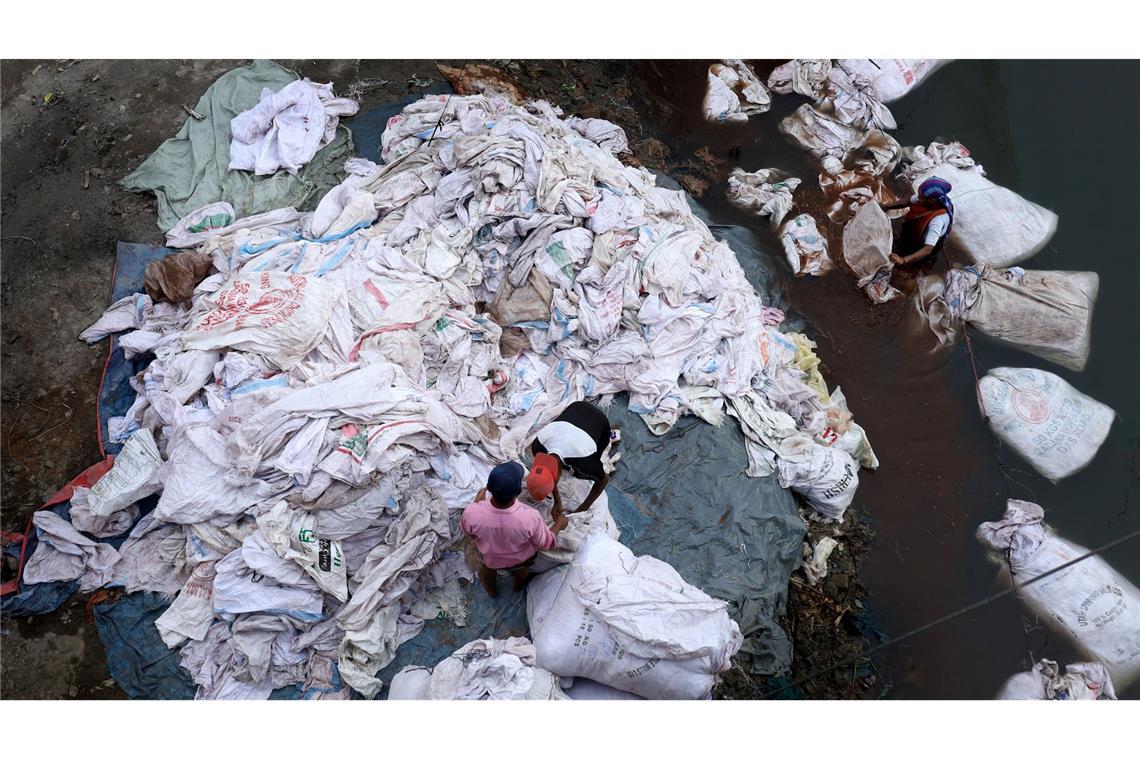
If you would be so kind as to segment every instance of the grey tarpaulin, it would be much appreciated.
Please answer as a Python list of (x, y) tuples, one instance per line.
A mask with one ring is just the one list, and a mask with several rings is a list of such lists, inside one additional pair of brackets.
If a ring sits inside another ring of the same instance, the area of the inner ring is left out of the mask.
[[(672, 564), (687, 581), (730, 603), (730, 613), (747, 639), (741, 651), (743, 667), (761, 675), (785, 672), (791, 663), (793, 645), (777, 621), (783, 612), (790, 575), (799, 565), (805, 528), (791, 493), (781, 488), (775, 477), (749, 478), (743, 436), (737, 422), (729, 417), (719, 429), (693, 416), (685, 416), (664, 436), (654, 436), (639, 416), (629, 411), (623, 394), (606, 410), (612, 424), (622, 430), (621, 457), (608, 490), (611, 511), (621, 531), (620, 540), (638, 554), (649, 554)], [(393, 662), (378, 674), (387, 683), (405, 665), (433, 666), (465, 642), (480, 638), (529, 635), (524, 597), (501, 586), (499, 598), (492, 601), (476, 583), (465, 587), (469, 624), (461, 629), (449, 620), (428, 621), (420, 635), (401, 646)], [(710, 226), (715, 236), (731, 245), (750, 280), (768, 306), (785, 307), (752, 232), (739, 226)], [(803, 321), (789, 316), (787, 329), (804, 329)], [(658, 185), (679, 190), (672, 180), (658, 177)], [(690, 199), (694, 212), (708, 223), (707, 214)]]
[(352, 154), (352, 139), (348, 129), (340, 125), (334, 139), (294, 176), (283, 170), (265, 177), (256, 177), (250, 172), (229, 170), (231, 133), (230, 122), (236, 115), (257, 105), (264, 87), (276, 91), (300, 77), (272, 61), (259, 60), (225, 73), (209, 87), (195, 106), (196, 111), (207, 118), (201, 121), (188, 117), (176, 136), (166, 141), (133, 172), (121, 181), (125, 190), (137, 192), (153, 191), (157, 196), (159, 228), (168, 230), (187, 214), (213, 202), (228, 201), (234, 206), (237, 218), (289, 206), (303, 209), (318, 200), (343, 178), (342, 164)]

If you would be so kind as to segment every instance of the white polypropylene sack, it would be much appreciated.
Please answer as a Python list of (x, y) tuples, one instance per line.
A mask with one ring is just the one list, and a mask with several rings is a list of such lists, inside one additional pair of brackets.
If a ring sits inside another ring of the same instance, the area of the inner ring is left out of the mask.
[(277, 92), (264, 87), (259, 104), (235, 116), (231, 121), (230, 170), (249, 170), (258, 175), (272, 174), (283, 168), (293, 175), (314, 157), (318, 151), (334, 138), (340, 117), (355, 115), (360, 106), (351, 99), (334, 97), (331, 84), (316, 84), (306, 79), (293, 81)]
[(831, 270), (834, 266), (828, 256), (828, 247), (826, 238), (819, 234), (814, 218), (808, 214), (801, 214), (785, 223), (781, 229), (780, 237), (789, 264), (797, 275), (821, 275)]
[(280, 501), (271, 509), (257, 518), (259, 527), (274, 550), (281, 558), (297, 562), (321, 589), (343, 602), (348, 600), (348, 588), (345, 563), (339, 542), (322, 537), (316, 534), (317, 514), (291, 509), (286, 501)]
[(792, 177), (776, 169), (763, 169), (750, 173), (736, 167), (732, 172), (728, 180), (727, 197), (732, 205), (762, 217), (769, 216), (774, 227), (778, 227), (792, 207), (794, 190), (802, 183), (800, 179)]
[(228, 348), (262, 355), (284, 370), (292, 368), (321, 340), (342, 290), (338, 285), (303, 275), (264, 271), (239, 275), (217, 291), (202, 298), (202, 307), (196, 302), (195, 309), (203, 309), (190, 329), (181, 334), (184, 348), (203, 350)]
[(1007, 680), (995, 698), (1001, 700), (1079, 700), (1116, 699), (1114, 688), (1108, 670), (1101, 663), (1079, 663), (1067, 665), (1063, 677), (1056, 661), (1043, 659), (1033, 665), (1032, 670), (1014, 675)]
[(670, 565), (648, 556), (639, 557), (610, 537), (594, 532), (581, 544), (570, 567), (552, 570), (533, 579), (528, 589), (527, 612), (537, 654), (536, 664), (562, 677), (584, 677), (650, 699), (699, 699), (711, 693), (716, 674), (730, 667), (730, 659), (741, 647), (742, 637), (736, 624), (727, 616), (726, 605), (685, 582)]
[(98, 517), (105, 517), (130, 506), (140, 499), (161, 490), (162, 484), (157, 474), (162, 461), (151, 431), (144, 428), (134, 432), (116, 457), (112, 468), (92, 486), (87, 496), (87, 505), (91, 514)]
[(1020, 596), (1036, 613), (1068, 635), (1092, 659), (1105, 664), (1117, 689), (1125, 687), (1140, 675), (1140, 590), (1120, 575), (1101, 556), (1092, 556), (1029, 585), (1025, 582), (1089, 553), (1086, 549), (1057, 536), (1044, 522), (1044, 511), (1038, 504), (1010, 499), (1002, 520), (980, 524), (976, 534), (979, 541), (1000, 555), (999, 561), (1007, 557)]
[(431, 669), (415, 666), (406, 667), (394, 676), (390, 686), (388, 699), (443, 700), (539, 700), (566, 699), (551, 672), (535, 666), (535, 647), (527, 638), (512, 637), (505, 639), (481, 639), (464, 645)]
[(950, 61), (942, 59), (840, 59), (835, 62), (848, 72), (865, 76), (871, 80), (874, 91), (879, 101), (887, 103), (900, 98), (923, 81), (929, 75)]
[(813, 442), (810, 448), (802, 457), (778, 459), (777, 465), (781, 487), (790, 488), (800, 494), (823, 517), (841, 521), (846, 508), (851, 504), (858, 486), (858, 472), (859, 466), (847, 452), (838, 448), (830, 448)]
[(991, 370), (979, 383), (982, 411), (997, 436), (1033, 465), (1036, 470), (1050, 480), (1056, 481), (1078, 472), (1092, 461), (1108, 434), (1116, 413), (1111, 408), (1078, 391), (1057, 375), (1039, 369), (1002, 367)]
[(711, 122), (743, 122), (748, 120), (749, 116), (765, 112), (770, 109), (770, 94), (748, 65), (739, 60), (725, 60), (709, 67), (707, 81), (707, 89), (703, 104), (705, 119)]
[(51, 511), (41, 510), (34, 513), (32, 523), (38, 531), (38, 546), (25, 565), (22, 578), (23, 582), (29, 585), (46, 582), (79, 580), (81, 592), (93, 591), (113, 579), (114, 567), (120, 558), (118, 551), (108, 544), (95, 542), (79, 533), (74, 527)]
[(934, 176), (944, 179), (952, 185), (949, 196), (955, 207), (954, 221), (948, 241), (955, 248), (960, 250), (975, 263), (987, 263), (996, 268), (1008, 267), (1029, 258), (1046, 245), (1055, 232), (1058, 221), (1057, 215), (1004, 187), (995, 184), (985, 177), (981, 166), (974, 164), (967, 149), (957, 142), (946, 145), (933, 143), (925, 148), (909, 149), (903, 153), (917, 158), (902, 172), (916, 193), (922, 182)]
[[(872, 200), (862, 205), (843, 229), (843, 258), (858, 278), (857, 283), (860, 288), (864, 288), (870, 298), (877, 303), (892, 299), (900, 292), (889, 285), (890, 272), (894, 268), (889, 258), (892, 248), (893, 233), (890, 221), (878, 203)], [(873, 287), (875, 281), (885, 277), (888, 283), (882, 293)]]
[(1099, 274), (1092, 272), (1035, 271), (1026, 270), (1021, 278), (1012, 280), (997, 273), (984, 273), (981, 279), (977, 298), (967, 312), (966, 321), (987, 335), (1075, 371), (1083, 371), (1090, 349), (1092, 315), (1099, 287)]
[(586, 678), (574, 678), (571, 686), (562, 689), (570, 700), (587, 701), (632, 700), (643, 700), (638, 695), (616, 689)]

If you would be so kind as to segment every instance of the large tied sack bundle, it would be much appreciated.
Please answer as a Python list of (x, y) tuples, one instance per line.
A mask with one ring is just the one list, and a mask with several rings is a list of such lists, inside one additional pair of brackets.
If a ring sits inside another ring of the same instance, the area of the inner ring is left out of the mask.
[(948, 241), (952, 248), (960, 251), (973, 263), (987, 263), (995, 267), (1011, 266), (1031, 257), (1048, 243), (1056, 229), (1058, 218), (1056, 214), (987, 179), (982, 166), (975, 163), (968, 150), (961, 143), (942, 144), (935, 142), (925, 147), (904, 149), (901, 163), (906, 165), (901, 173), (916, 193), (922, 182), (936, 175), (953, 185), (949, 196), (955, 207), (954, 221)]
[(931, 74), (950, 61), (943, 59), (839, 59), (836, 63), (850, 74), (864, 76), (871, 80), (874, 93), (879, 101), (887, 103), (900, 98), (916, 87)]
[(1114, 688), (1107, 669), (1101, 663), (1077, 663), (1066, 666), (1064, 676), (1055, 660), (1042, 659), (1029, 671), (1016, 674), (1006, 681), (996, 698), (1002, 700), (1079, 700), (1116, 699)]
[(921, 277), (916, 297), (916, 306), (942, 344), (954, 341), (963, 320), (990, 337), (1076, 371), (1083, 371), (1090, 350), (1092, 317), (1099, 286), (1099, 276), (1094, 272), (1040, 271), (1013, 268), (996, 271), (988, 265), (952, 268), (944, 277)]
[(878, 203), (870, 200), (860, 206), (843, 230), (843, 255), (845, 261), (857, 277), (857, 283), (874, 303), (882, 303), (898, 296), (901, 292), (889, 284), (893, 265), (889, 259), (892, 248), (893, 233), (890, 221)]
[(982, 411), (997, 436), (1029, 462), (1046, 478), (1056, 481), (1074, 474), (1091, 462), (1107, 436), (1116, 414), (1111, 408), (1078, 391), (1057, 375), (1038, 369), (1001, 367), (990, 371), (978, 384)]
[(975, 534), (982, 544), (995, 552), (997, 560), (1004, 563), (1007, 557), (1013, 581), (1020, 586), (1018, 595), (1038, 614), (1071, 638), (1090, 658), (1106, 665), (1117, 688), (1125, 687), (1140, 675), (1140, 590), (1120, 575), (1100, 556), (1089, 557), (1029, 585), (1020, 585), (1089, 553), (1087, 549), (1057, 536), (1044, 522), (1044, 511), (1038, 504), (1010, 499), (1002, 520), (982, 523)]
[(728, 669), (743, 640), (737, 624), (728, 617), (725, 602), (714, 599), (683, 580), (669, 564), (648, 556), (637, 557), (627, 548), (603, 533), (593, 533), (581, 544), (570, 566), (545, 573), (532, 581), (528, 589), (527, 614), (537, 653), (536, 665), (563, 677), (584, 677), (613, 688), (650, 699), (700, 699), (710, 694), (717, 673)]
[(389, 690), (388, 700), (543, 700), (566, 699), (556, 679), (550, 672), (535, 666), (535, 647), (527, 638), (512, 637), (505, 639), (481, 639), (466, 644), (432, 668), (413, 666), (406, 667), (393, 677)]

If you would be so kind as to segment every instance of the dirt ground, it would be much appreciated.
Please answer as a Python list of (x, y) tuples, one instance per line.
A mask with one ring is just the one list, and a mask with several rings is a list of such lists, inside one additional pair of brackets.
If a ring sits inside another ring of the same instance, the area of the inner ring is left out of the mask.
[[(0, 236), (2, 240), (2, 406), (0, 412), (3, 505), (0, 520), (5, 530), (23, 530), (30, 512), (99, 456), (96, 431), (96, 393), (106, 351), (104, 344), (89, 346), (76, 338), (107, 306), (116, 241), (162, 243), (153, 196), (127, 193), (117, 183), (178, 129), (186, 118), (182, 105), (192, 106), (215, 78), (244, 61), (19, 61), (0, 64), (2, 103), (0, 126)], [(727, 170), (726, 156), (715, 156), (706, 148), (681, 155), (645, 126), (673, 117), (660, 93), (671, 87), (703, 88), (703, 84), (674, 77), (666, 66), (625, 61), (490, 61), (530, 98), (544, 98), (570, 112), (609, 119), (625, 127), (636, 162), (671, 175), (698, 197)], [(108, 674), (102, 644), (86, 617), (84, 596), (77, 595), (57, 613), (39, 618), (4, 621), (0, 641), (0, 694), (6, 698), (125, 698)], [(792, 584), (788, 624), (796, 640), (796, 676), (862, 647), (850, 619), (863, 592), (857, 581), (857, 549), (839, 553), (841, 583), (818, 589)], [(358, 95), (363, 110), (425, 91), (444, 80), (433, 61), (284, 61), (280, 63), (315, 81), (334, 81), (338, 91)], [(803, 692), (813, 696), (874, 696), (880, 692), (865, 667), (839, 686), (813, 684)], [(730, 684), (724, 696), (757, 696), (756, 683)]]

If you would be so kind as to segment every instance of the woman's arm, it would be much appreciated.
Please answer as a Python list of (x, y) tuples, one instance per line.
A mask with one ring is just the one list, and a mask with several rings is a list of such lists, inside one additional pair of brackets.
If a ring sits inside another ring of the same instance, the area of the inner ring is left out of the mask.
[(595, 482), (588, 495), (575, 512), (581, 512), (587, 510), (601, 494), (609, 482), (609, 475), (603, 475), (603, 478)]
[(910, 207), (912, 205), (910, 199), (904, 199), (888, 204), (879, 204), (883, 210), (892, 210), (906, 208)]
[(891, 254), (889, 258), (891, 262), (897, 265), (903, 265), (916, 262), (930, 255), (934, 248), (932, 245), (925, 245), (914, 253), (904, 257), (896, 254)]

